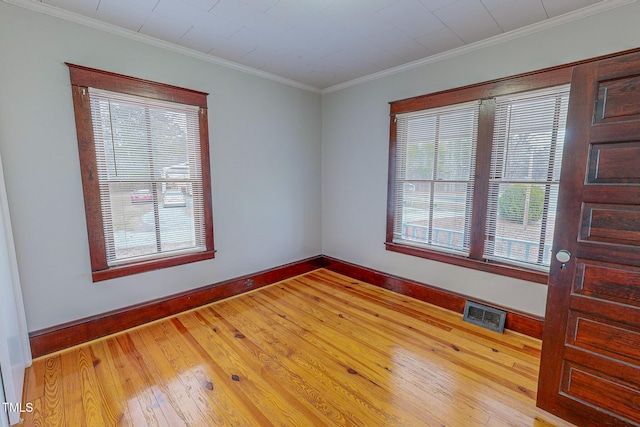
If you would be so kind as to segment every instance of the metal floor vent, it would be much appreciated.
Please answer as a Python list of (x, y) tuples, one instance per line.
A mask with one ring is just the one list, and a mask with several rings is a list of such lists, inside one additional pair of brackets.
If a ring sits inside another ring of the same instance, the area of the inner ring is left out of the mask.
[(471, 301), (467, 301), (465, 307), (463, 320), (468, 322), (499, 333), (503, 333), (506, 316), (506, 312), (504, 311), (485, 306)]

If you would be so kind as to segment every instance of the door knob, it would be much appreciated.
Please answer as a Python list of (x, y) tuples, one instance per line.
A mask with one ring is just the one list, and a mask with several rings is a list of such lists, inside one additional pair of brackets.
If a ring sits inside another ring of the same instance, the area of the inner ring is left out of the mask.
[(571, 255), (569, 251), (565, 250), (561, 250), (557, 252), (555, 257), (556, 257), (557, 260), (562, 263), (566, 263), (571, 259)]

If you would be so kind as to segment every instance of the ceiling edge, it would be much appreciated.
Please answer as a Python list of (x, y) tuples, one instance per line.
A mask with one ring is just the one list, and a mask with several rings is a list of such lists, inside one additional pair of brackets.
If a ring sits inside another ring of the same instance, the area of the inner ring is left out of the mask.
[(337, 91), (371, 81), (437, 62), (485, 48), (493, 46), (567, 23), (610, 10), (636, 2), (639, 0), (604, 0), (603, 2), (591, 5), (581, 9), (561, 15), (511, 31), (483, 40), (408, 63), (332, 86), (321, 90), (322, 95)]
[(3, 2), (61, 19), (123, 37), (167, 50), (217, 65), (232, 69), (318, 94), (322, 93), (319, 88), (290, 79), (217, 57), (201, 52), (129, 30), (72, 12), (68, 11), (33, 0), (2, 0)]

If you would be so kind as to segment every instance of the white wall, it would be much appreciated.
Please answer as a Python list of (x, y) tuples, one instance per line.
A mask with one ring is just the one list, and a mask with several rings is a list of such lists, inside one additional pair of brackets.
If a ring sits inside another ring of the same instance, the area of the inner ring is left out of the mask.
[[(99, 31), (26, 10), (0, 2), (0, 152), (4, 160), (8, 196), (29, 330), (35, 330), (213, 283), (321, 254), (321, 99), (318, 95)], [(210, 143), (215, 236), (217, 253), (215, 259), (92, 284), (69, 74), (64, 61), (208, 92)]]
[[(328, 255), (535, 314), (543, 314), (546, 295), (545, 286), (384, 251), (388, 138), (388, 102), (423, 94), (640, 46), (640, 2), (516, 40), (328, 94), (318, 95), (30, 11), (0, 2), (0, 152), (4, 160), (8, 197), (29, 330), (35, 330), (198, 287), (323, 253)], [(92, 284), (69, 77), (65, 61), (209, 92), (212, 185), (217, 255), (215, 259)]]
[(511, 41), (338, 91), (323, 95), (322, 221), (323, 254), (468, 295), (508, 307), (539, 315), (545, 314), (546, 286), (391, 252), (384, 249), (386, 218), (389, 124), (389, 109), (388, 102), (539, 69), (640, 46), (640, 2)]

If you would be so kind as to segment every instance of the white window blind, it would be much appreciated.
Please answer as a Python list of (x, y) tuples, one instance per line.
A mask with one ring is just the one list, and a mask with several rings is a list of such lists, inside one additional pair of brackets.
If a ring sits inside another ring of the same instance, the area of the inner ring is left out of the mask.
[(90, 88), (89, 89), (107, 257), (108, 265), (207, 250), (204, 223), (204, 204), (200, 152), (199, 107), (155, 100)]
[(394, 227), (394, 242), (428, 247), (468, 256), (469, 251), (471, 208), (472, 204), (479, 107), (479, 101), (397, 115), (396, 159), (396, 211)]
[(569, 85), (496, 99), (496, 110), (489, 187), (489, 192), (484, 257), (547, 271), (549, 267), (556, 214), (557, 200), (568, 104)]

